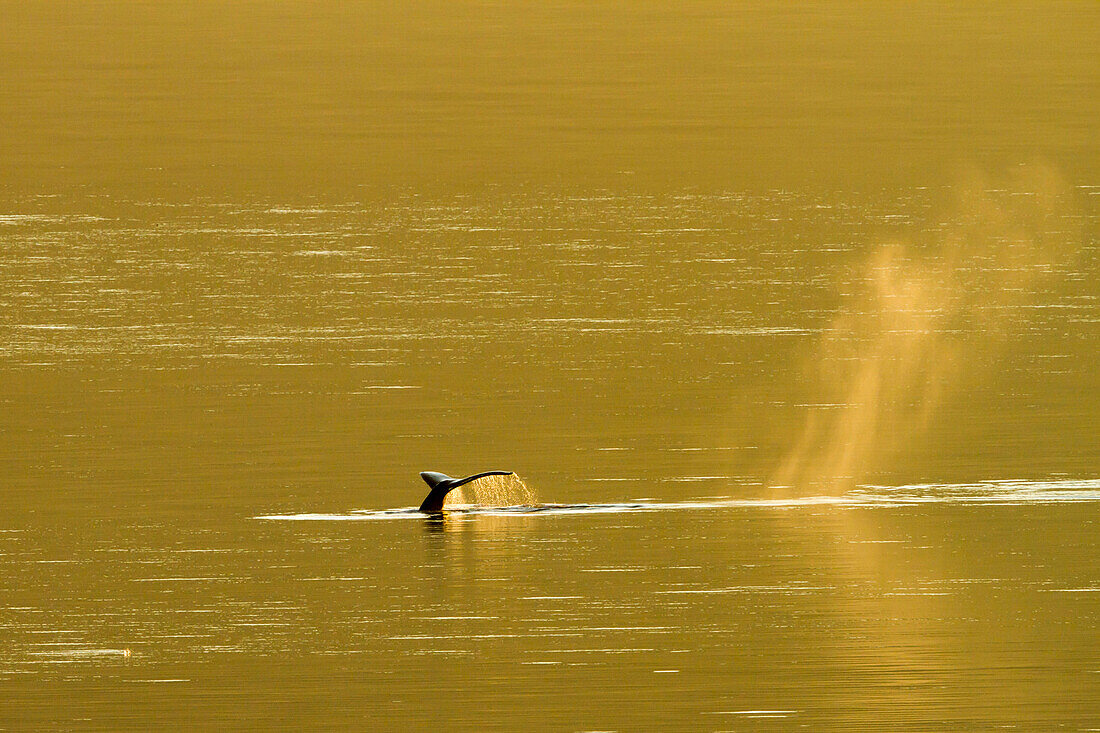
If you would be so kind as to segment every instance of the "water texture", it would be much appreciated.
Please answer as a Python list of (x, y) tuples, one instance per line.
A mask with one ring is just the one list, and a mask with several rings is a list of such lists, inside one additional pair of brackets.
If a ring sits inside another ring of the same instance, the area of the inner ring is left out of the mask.
[[(82, 6), (0, 2), (0, 496), (0, 728), (15, 730), (947, 731), (1100, 729), (1100, 248), (1100, 7), (1094, 3), (426, 3), (111, 3)], [(439, 518), (414, 511), (427, 491), (420, 470), (463, 476), (493, 468), (518, 474), (463, 486)]]

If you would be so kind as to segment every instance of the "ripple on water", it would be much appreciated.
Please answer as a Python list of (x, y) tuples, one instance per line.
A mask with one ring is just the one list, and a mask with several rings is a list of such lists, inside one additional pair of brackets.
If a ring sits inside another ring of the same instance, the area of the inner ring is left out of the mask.
[[(448, 513), (461, 516), (516, 516), (674, 511), (731, 509), (792, 509), (823, 506), (887, 508), (926, 504), (1008, 505), (1100, 502), (1100, 479), (1041, 481), (1000, 480), (965, 484), (919, 484), (896, 486), (865, 486), (837, 496), (815, 496), (795, 498), (779, 498), (721, 499), (671, 502), (653, 501), (589, 504), (542, 504), (509, 506), (457, 505), (448, 507)], [(415, 506), (380, 510), (357, 510), (347, 513), (308, 513), (261, 515), (255, 519), (297, 521), (341, 521), (424, 518)]]

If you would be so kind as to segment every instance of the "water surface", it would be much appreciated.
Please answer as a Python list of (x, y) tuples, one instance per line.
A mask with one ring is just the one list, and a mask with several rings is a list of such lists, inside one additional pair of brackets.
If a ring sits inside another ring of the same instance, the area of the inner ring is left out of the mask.
[[(1097, 5), (1024, 2), (949, 9), (934, 3), (498, 5), (456, 2), (396, 10), (364, 4), (197, 5), (109, 2), (56, 15), (49, 5), (3, 4), (0, 77), (0, 341), (0, 727), (16, 729), (765, 730), (1087, 730), (1100, 728), (1100, 426), (1100, 317)], [(516, 470), (537, 494), (534, 506), (456, 506), (441, 519), (418, 516), (423, 469), (463, 475), (489, 469)]]

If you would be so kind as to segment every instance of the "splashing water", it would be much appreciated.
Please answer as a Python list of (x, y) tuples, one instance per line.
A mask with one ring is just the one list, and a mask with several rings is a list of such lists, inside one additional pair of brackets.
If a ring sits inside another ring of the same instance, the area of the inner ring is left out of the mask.
[(828, 414), (810, 414), (799, 437), (771, 480), (776, 487), (813, 486), (834, 494), (848, 490), (914, 443), (932, 426), (944, 404), (993, 369), (999, 349), (1027, 327), (1018, 308), (1040, 292), (1064, 260), (1077, 250), (1081, 235), (1065, 185), (1054, 172), (1041, 166), (1021, 167), (1005, 181), (974, 180), (955, 188), (957, 200), (952, 216), (910, 241), (882, 245), (871, 254), (864, 273), (865, 293), (849, 300), (823, 334), (808, 377), (820, 385), (821, 401), (843, 405), (844, 409)]
[[(1100, 479), (1063, 479), (1059, 480), (994, 480), (965, 484), (915, 484), (895, 486), (861, 486), (843, 494), (830, 496), (822, 495), (791, 498), (717, 498), (681, 501), (640, 500), (624, 503), (586, 504), (546, 504), (485, 506), (477, 505), (455, 506), (452, 514), (468, 518), (552, 515), (581, 515), (673, 511), (738, 510), (792, 510), (802, 508), (817, 511), (825, 507), (880, 509), (902, 508), (922, 505), (1019, 506), (1023, 505), (1100, 504)], [(290, 521), (339, 521), (408, 519), (425, 520), (425, 516), (414, 507), (387, 509), (363, 509), (341, 514), (307, 513), (258, 516), (254, 519)]]
[(479, 478), (451, 492), (445, 499), (445, 506), (475, 504), (483, 506), (508, 506), (531, 505), (536, 503), (536, 494), (517, 474), (505, 475), (495, 475)]

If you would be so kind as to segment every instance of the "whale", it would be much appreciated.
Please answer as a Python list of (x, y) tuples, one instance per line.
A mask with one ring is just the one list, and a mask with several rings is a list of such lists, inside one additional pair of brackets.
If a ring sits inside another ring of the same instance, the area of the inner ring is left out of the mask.
[(449, 492), (467, 483), (486, 476), (495, 475), (513, 475), (511, 471), (488, 471), (461, 478), (453, 478), (442, 473), (428, 471), (420, 473), (420, 477), (426, 482), (431, 490), (420, 506), (419, 511), (426, 514), (442, 514), (444, 499)]

